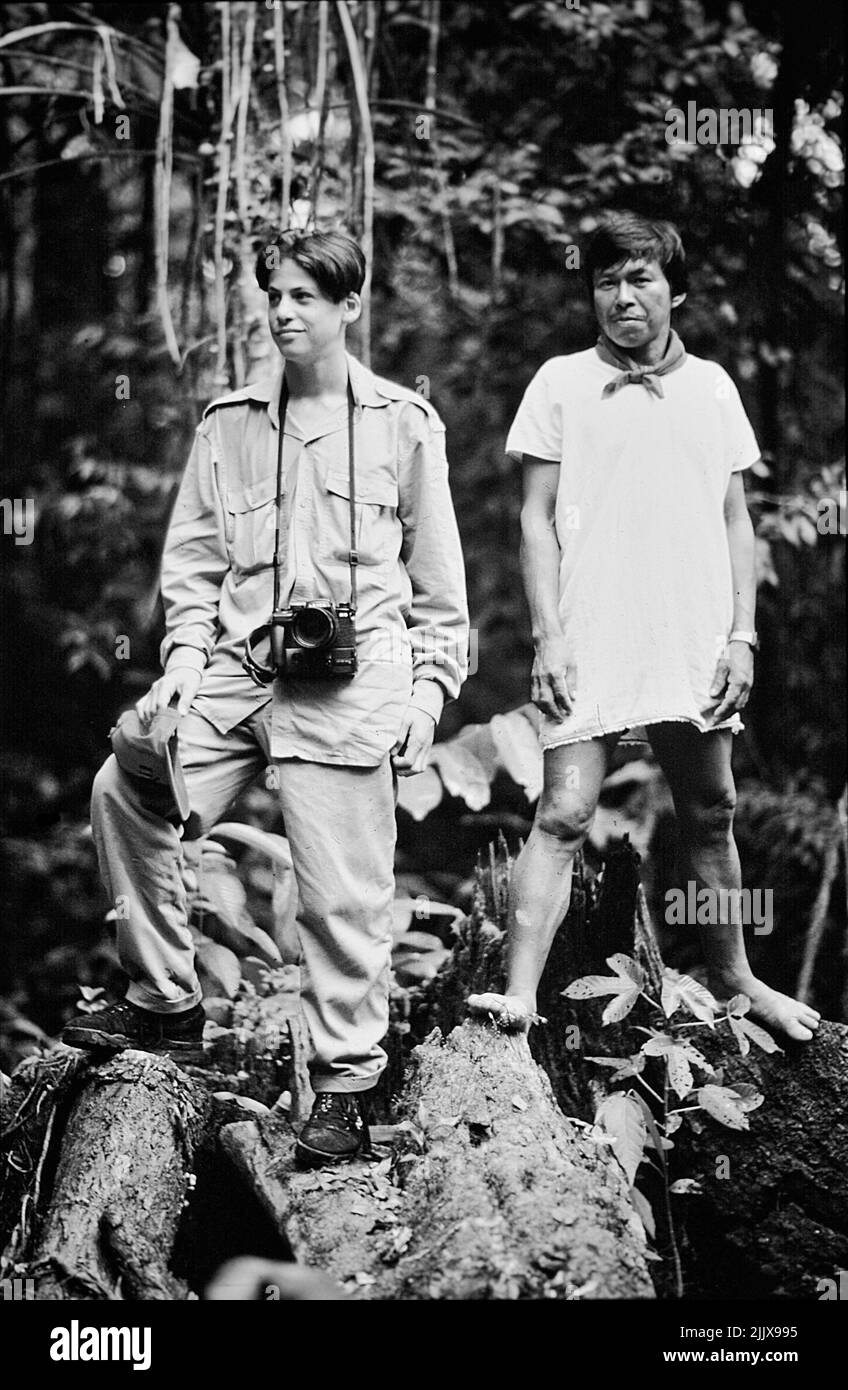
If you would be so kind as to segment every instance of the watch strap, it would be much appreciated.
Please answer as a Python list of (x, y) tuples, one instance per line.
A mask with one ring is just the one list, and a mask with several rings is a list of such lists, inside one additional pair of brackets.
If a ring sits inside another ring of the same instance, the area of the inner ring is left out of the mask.
[(755, 631), (739, 629), (733, 629), (729, 635), (728, 642), (741, 641), (747, 643), (755, 651), (759, 644), (758, 635)]

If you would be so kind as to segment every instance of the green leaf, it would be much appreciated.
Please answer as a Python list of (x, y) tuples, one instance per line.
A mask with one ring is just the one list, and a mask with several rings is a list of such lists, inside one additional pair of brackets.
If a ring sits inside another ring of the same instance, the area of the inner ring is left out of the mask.
[(748, 1055), (750, 1048), (750, 1044), (742, 1026), (742, 1022), (734, 1015), (728, 1015), (728, 1022), (732, 1033), (738, 1042), (740, 1053), (743, 1057)]
[(641, 1221), (647, 1235), (651, 1240), (655, 1239), (656, 1229), (654, 1216), (650, 1203), (643, 1193), (634, 1187), (630, 1187), (630, 1197), (635, 1210)]
[(662, 1139), (651, 1109), (644, 1097), (637, 1093), (633, 1098), (639, 1106), (642, 1113), (646, 1128), (648, 1139), (659, 1157), (663, 1158), (664, 1151)]
[(720, 1011), (720, 1006), (710, 991), (689, 976), (679, 974), (666, 966), (664, 972), (663, 991), (662, 998), (664, 1011), (669, 1017), (674, 1011), (680, 1002), (695, 1016), (713, 1029), (716, 1014)]
[(444, 787), (438, 772), (432, 767), (426, 767), (423, 772), (413, 776), (398, 778), (397, 805), (416, 821), (422, 821), (441, 803), (444, 793)]
[(587, 1057), (588, 1061), (615, 1069), (615, 1073), (611, 1080), (616, 1080), (639, 1074), (644, 1070), (645, 1062), (644, 1058), (637, 1054), (628, 1058), (594, 1057)]
[(636, 1172), (643, 1158), (646, 1135), (646, 1124), (640, 1105), (632, 1096), (617, 1094), (608, 1097), (599, 1105), (594, 1118), (595, 1123), (616, 1140), (613, 1151), (628, 1179), (628, 1183), (632, 1187)]
[(208, 835), (232, 840), (263, 852), (274, 863), (284, 868), (292, 869), (292, 857), (287, 837), (245, 824), (226, 822), (213, 826)]
[(489, 804), (491, 797), (491, 780), (484, 765), (471, 749), (452, 739), (433, 746), (430, 756), (430, 762), (438, 771), (449, 795), (462, 798), (471, 811), (480, 811)]
[(644, 973), (640, 966), (626, 954), (617, 953), (606, 959), (606, 963), (614, 970), (616, 974), (633, 982), (641, 989), (644, 983)]
[(687, 1039), (681, 1039), (678, 1044), (682, 1049), (691, 1063), (697, 1066), (709, 1076), (715, 1076), (714, 1069), (703, 1054)]
[(634, 987), (631, 982), (619, 976), (604, 976), (592, 975), (579, 978), (574, 981), (561, 992), (563, 996), (574, 999), (585, 999), (612, 994), (629, 994)]
[(519, 710), (512, 710), (503, 715), (495, 715), (490, 722), (492, 735), (499, 760), (511, 778), (524, 788), (528, 801), (534, 802), (541, 793), (543, 777), (543, 755), (537, 734), (532, 725)]
[(707, 1083), (697, 1091), (697, 1099), (700, 1106), (711, 1116), (727, 1127), (736, 1130), (749, 1130), (749, 1123), (739, 1096), (733, 1089)]
[(751, 1001), (749, 997), (743, 993), (736, 995), (727, 1002), (726, 1006), (726, 1011), (729, 1016), (741, 1017), (747, 1013), (751, 1006)]
[(246, 910), (246, 893), (236, 871), (226, 866), (229, 861), (221, 861), (219, 857), (203, 854), (198, 875), (199, 894), (192, 905), (200, 912), (212, 911), (226, 927), (237, 928)]
[(740, 1098), (740, 1104), (747, 1113), (760, 1107), (764, 1101), (764, 1095), (757, 1091), (756, 1087), (748, 1083), (734, 1083), (729, 1089), (733, 1090)]
[(767, 1031), (746, 1017), (740, 1019), (738, 1025), (746, 1036), (757, 1044), (765, 1053), (783, 1053), (782, 1049)]
[(683, 1099), (692, 1090), (694, 1082), (693, 1077), (686, 1054), (681, 1047), (675, 1046), (666, 1054), (666, 1061), (669, 1084), (679, 1099)]
[(682, 1000), (675, 981), (669, 978), (668, 967), (663, 973), (661, 989), (661, 1006), (667, 1018), (671, 1017), (677, 1009), (681, 1006)]
[(612, 999), (602, 1013), (602, 1025), (605, 1026), (611, 1023), (620, 1021), (631, 1011), (640, 995), (639, 987), (633, 985), (629, 992), (620, 994), (617, 998)]

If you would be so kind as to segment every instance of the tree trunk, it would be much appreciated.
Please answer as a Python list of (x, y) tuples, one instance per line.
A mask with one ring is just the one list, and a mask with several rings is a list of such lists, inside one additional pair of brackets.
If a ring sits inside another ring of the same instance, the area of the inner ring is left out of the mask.
[(169, 1059), (128, 1050), (103, 1065), (86, 1071), (61, 1137), (61, 1152), (52, 1186), (50, 1203), (33, 1255), (22, 1274), (35, 1280), (37, 1298), (42, 1301), (73, 1299), (171, 1299), (185, 1297), (185, 1290), (168, 1274), (168, 1263), (189, 1183), (194, 1152), (206, 1104), (205, 1093)]
[[(639, 884), (638, 857), (627, 845), (609, 857), (600, 881), (592, 883), (577, 864), (570, 919), (555, 939), (539, 996), (546, 1022), (525, 1038), (464, 1017), (468, 993), (501, 986), (509, 858), (479, 873), (474, 909), (459, 929), (451, 958), (430, 986), (407, 991), (405, 1016), (418, 1040), (402, 1076), (402, 1030), (390, 1035), (400, 1123), (376, 1128), (376, 1157), (331, 1170), (295, 1170), (294, 1132), (308, 1111), (302, 1038), (291, 1034), (293, 999), (245, 999), (236, 1030), (210, 1044), (206, 1067), (181, 1070), (166, 1059), (129, 1051), (94, 1069), (69, 1049), (19, 1069), (3, 1107), (7, 1174), (0, 1210), (11, 1236), (0, 1273), (36, 1279), (37, 1298), (184, 1298), (187, 1291), (169, 1274), (169, 1263), (210, 1092), (217, 1092), (207, 1143), (218, 1126), (221, 1147), (296, 1262), (327, 1273), (337, 1296), (371, 1300), (628, 1298), (652, 1296), (643, 1229), (634, 1214), (626, 1180), (613, 1152), (590, 1127), (598, 1102), (609, 1093), (592, 1055), (626, 1056), (639, 1047), (642, 1000), (623, 1022), (601, 1028), (596, 1006), (565, 1001), (561, 991), (578, 975), (604, 972), (606, 958), (619, 950), (638, 959), (655, 996), (663, 969)], [(745, 1131), (730, 1130), (698, 1111), (675, 1133), (671, 1178), (696, 1178), (702, 1191), (669, 1196), (687, 1292), (713, 1296), (827, 1296), (827, 1281), (848, 1264), (848, 1177), (843, 1169), (848, 1127), (844, 1097), (848, 1028), (825, 1024), (813, 1045), (741, 1058), (732, 1039), (698, 1032), (699, 1045), (725, 1084), (752, 1083), (765, 1098)], [(280, 1063), (285, 1053), (292, 1099), (290, 1114), (273, 1104), (271, 1075), (252, 1070), (250, 1059)], [(50, 1194), (45, 1217), (33, 1236), (42, 1191)]]
[(724, 1085), (752, 1084), (766, 1099), (749, 1117), (750, 1129), (739, 1132), (699, 1119), (697, 1132), (679, 1130), (675, 1168), (701, 1181), (702, 1195), (680, 1198), (679, 1224), (688, 1247), (689, 1293), (706, 1297), (817, 1299), (826, 1296), (838, 1270), (848, 1269), (848, 1096), (848, 1026), (822, 1022), (813, 1043), (787, 1046), (786, 1054), (766, 1054), (753, 1047), (747, 1057), (729, 1054), (717, 1040), (699, 1038), (699, 1045), (714, 1066), (724, 1066)]
[(437, 1030), (413, 1054), (411, 1077), (405, 1089), (395, 1151), (380, 1162), (351, 1164), (341, 1171), (295, 1172), (292, 1159), (293, 1135), (277, 1122), (239, 1123), (222, 1130), (223, 1146), (258, 1195), (299, 1262), (326, 1270), (351, 1295), (364, 1299), (441, 1300), (650, 1297), (654, 1293), (644, 1257), (644, 1237), (628, 1202), (626, 1182), (608, 1147), (592, 1141), (585, 1127), (565, 1118), (556, 1106), (548, 1079), (533, 1061), (525, 1038), (505, 1035), (485, 1023), (467, 1021), (444, 1039)]
[[(713, 1066), (723, 1072), (723, 1085), (752, 1084), (765, 1099), (749, 1116), (749, 1130), (733, 1131), (704, 1115), (691, 1115), (675, 1136), (670, 1179), (696, 1178), (703, 1188), (701, 1195), (671, 1195), (672, 1214), (682, 1255), (685, 1292), (710, 1297), (826, 1297), (837, 1270), (848, 1267), (848, 1175), (843, 1158), (848, 1147), (848, 1107), (845, 1078), (848, 1073), (848, 1027), (824, 1022), (810, 1045), (785, 1044), (785, 1053), (766, 1054), (754, 1046), (743, 1059), (734, 1040), (699, 1029), (696, 1042)], [(540, 986), (538, 1009), (547, 1022), (530, 1030), (530, 1048), (549, 1078), (563, 1114), (591, 1121), (598, 1103), (610, 1093), (607, 1074), (586, 1059), (592, 1056), (628, 1056), (645, 1038), (632, 1031), (650, 1016), (641, 999), (624, 1022), (601, 1027), (599, 1006), (563, 999), (562, 990), (579, 975), (611, 973), (605, 959), (619, 951), (634, 957), (644, 970), (656, 997), (663, 966), (639, 881), (639, 857), (626, 842), (608, 856), (599, 883), (589, 881), (577, 859), (570, 916), (555, 938)], [(480, 878), (474, 912), (461, 925), (454, 954), (435, 981), (427, 1016), (431, 1025), (441, 1018), (451, 1025), (462, 1017), (468, 993), (501, 988), (508, 858), (502, 856)], [(664, 1198), (643, 1165), (639, 1182), (661, 1210)], [(665, 1288), (663, 1265), (651, 1267)]]

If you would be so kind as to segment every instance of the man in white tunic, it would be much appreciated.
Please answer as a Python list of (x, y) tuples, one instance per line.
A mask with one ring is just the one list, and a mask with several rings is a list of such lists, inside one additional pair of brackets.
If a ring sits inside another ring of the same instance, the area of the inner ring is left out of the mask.
[(724, 909), (720, 922), (701, 932), (710, 988), (721, 1002), (743, 992), (751, 1001), (750, 1016), (798, 1041), (812, 1038), (820, 1014), (757, 980), (747, 960), (738, 908), (741, 883), (739, 859), (732, 832), (735, 798), (730, 749), (752, 686), (756, 591), (753, 531), (745, 500), (742, 472), (759, 460), (758, 445), (733, 382), (718, 364), (689, 355), (671, 325), (671, 312), (685, 300), (685, 256), (674, 226), (622, 213), (607, 216), (589, 241), (583, 265), (601, 332), (595, 348), (547, 360), (528, 386), (507, 440), (507, 453), (523, 461), (522, 557), (535, 649), (531, 697), (543, 714), (544, 784), (531, 834), (514, 867), (508, 928), (506, 993), (470, 996), (471, 1011), (491, 1014), (501, 1026), (524, 1029), (535, 1019), (537, 986), (556, 931), (569, 907), (573, 859), (589, 829), (614, 748), (624, 733), (642, 725), (674, 795), (684, 876), (713, 891)]

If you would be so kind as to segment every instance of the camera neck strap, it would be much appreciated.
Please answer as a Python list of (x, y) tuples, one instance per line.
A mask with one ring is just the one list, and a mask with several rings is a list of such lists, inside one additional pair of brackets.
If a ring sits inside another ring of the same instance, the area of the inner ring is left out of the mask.
[[(356, 533), (355, 463), (354, 426), (355, 399), (349, 373), (347, 383), (347, 419), (349, 498), (349, 536), (350, 608), (355, 614), (357, 605), (357, 568), (359, 561)], [(273, 594), (273, 607), (275, 611), (279, 608), (280, 586), (281, 510), (284, 433), (288, 402), (288, 388), (286, 378), (283, 374), (279, 404), (279, 411), (276, 490), (276, 522), (273, 564), (274, 575)]]

